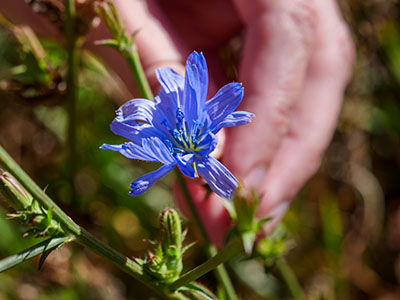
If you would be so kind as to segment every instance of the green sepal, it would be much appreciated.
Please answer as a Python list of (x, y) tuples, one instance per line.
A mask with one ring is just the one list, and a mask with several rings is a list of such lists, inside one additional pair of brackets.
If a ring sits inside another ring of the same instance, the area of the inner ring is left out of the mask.
[(23, 210), (15, 213), (11, 213), (7, 214), (7, 218), (16, 220), (29, 228), (23, 235), (25, 237), (30, 235), (36, 237), (54, 236), (63, 233), (61, 226), (58, 221), (54, 220), (53, 217), (52, 208), (46, 209), (42, 206), (34, 199), (31, 204)]
[(3, 195), (3, 196), (9, 200), (9, 202), (16, 211), (23, 210), (28, 207), (32, 204), (33, 198), (31, 194), (8, 172), (0, 168), (0, 191)]
[(258, 233), (264, 224), (270, 220), (269, 218), (258, 219), (256, 215), (260, 199), (254, 190), (249, 194), (244, 191), (241, 185), (239, 185), (232, 202), (228, 201), (225, 201), (225, 206), (231, 217), (234, 223), (234, 227), (230, 234), (231, 235), (239, 235), (241, 239), (246, 254), (251, 255)]
[(245, 250), (246, 254), (250, 255), (252, 252), (253, 248), (256, 238), (256, 233), (252, 231), (248, 231), (241, 234), (241, 238), (244, 250)]

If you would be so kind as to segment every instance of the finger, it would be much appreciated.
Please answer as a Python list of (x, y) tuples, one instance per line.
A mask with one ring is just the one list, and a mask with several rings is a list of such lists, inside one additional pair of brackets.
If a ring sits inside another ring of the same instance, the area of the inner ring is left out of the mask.
[(354, 49), (347, 29), (343, 21), (339, 18), (337, 7), (333, 1), (320, 1), (316, 7), (318, 14), (318, 20), (316, 44), (311, 60), (304, 88), (294, 109), (294, 113), (287, 136), (283, 141), (271, 163), (260, 190), (263, 195), (259, 213), (264, 216), (270, 216), (275, 219), (269, 226), (276, 224), (286, 211), (288, 205), (308, 179), (315, 173), (320, 164), (322, 156), (332, 137), (342, 102), (344, 90), (350, 76), (354, 57)]
[(266, 0), (252, 1), (236, 0), (235, 4), (243, 20), (248, 25), (239, 76), (245, 90), (245, 97), (241, 105), (241, 109), (255, 113), (256, 117), (251, 124), (230, 130), (228, 137), (229, 152), (225, 154), (225, 160), (234, 174), (242, 178), (247, 176), (255, 166), (266, 165), (270, 162), (283, 137), (286, 135), (293, 106), (299, 94), (306, 72), (314, 35), (314, 11), (310, 0), (288, 0), (282, 1)]

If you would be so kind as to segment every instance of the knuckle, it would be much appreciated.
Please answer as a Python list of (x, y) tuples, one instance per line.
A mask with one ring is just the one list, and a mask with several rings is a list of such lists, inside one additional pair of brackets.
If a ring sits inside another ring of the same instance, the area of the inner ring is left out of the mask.
[(272, 108), (271, 106), (270, 112), (269, 121), (275, 130), (276, 130), (282, 135), (286, 133), (289, 125), (290, 119), (291, 108), (286, 101), (273, 101), (273, 103), (271, 103)]
[(284, 34), (297, 40), (307, 46), (311, 46), (314, 41), (317, 17), (317, 13), (312, 0), (290, 0), (288, 1), (276, 1), (275, 7), (272, 7), (269, 12), (275, 23), (279, 25)]
[(316, 15), (315, 6), (313, 5), (313, 1), (309, 0), (298, 0), (294, 1), (291, 1), (291, 5), (289, 6), (287, 11), (289, 17), (297, 28), (303, 35), (308, 37), (313, 35), (316, 24)]
[(342, 22), (336, 27), (337, 29), (333, 36), (331, 36), (330, 40), (327, 46), (333, 49), (325, 52), (331, 54), (324, 60), (327, 62), (326, 66), (328, 70), (327, 71), (331, 70), (340, 75), (347, 83), (347, 81), (351, 75), (356, 55), (355, 47), (348, 29), (345, 23)]

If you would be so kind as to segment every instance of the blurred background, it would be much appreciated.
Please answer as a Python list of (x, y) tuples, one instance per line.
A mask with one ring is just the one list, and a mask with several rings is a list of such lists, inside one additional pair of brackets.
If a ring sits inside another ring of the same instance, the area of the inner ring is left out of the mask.
[[(400, 92), (400, 8), (396, 0), (352, 0), (340, 2), (342, 11), (350, 27), (357, 50), (357, 59), (351, 84), (348, 87), (337, 130), (319, 171), (305, 187), (283, 221), (287, 232), (289, 248), (285, 256), (309, 299), (367, 299), (394, 300), (400, 298), (400, 108), (398, 104)], [(77, 197), (71, 201), (70, 169), (66, 149), (68, 118), (65, 101), (66, 53), (62, 46), (48, 40), (39, 39), (29, 27), (13, 25), (0, 14), (0, 143), (43, 188), (47, 186), (47, 193), (80, 224), (100, 238), (128, 256), (141, 256), (151, 245), (147, 240), (156, 240), (159, 235), (158, 216), (161, 210), (174, 205), (169, 190), (172, 176), (168, 176), (143, 195), (134, 199), (128, 196), (129, 184), (133, 179), (156, 167), (152, 163), (128, 160), (122, 156), (98, 149), (102, 143), (121, 143), (121, 139), (110, 132), (109, 125), (114, 117), (114, 112), (121, 102), (131, 97), (121, 81), (94, 56), (86, 51), (82, 51), (77, 106), (76, 173), (73, 179)], [(38, 260), (34, 259), (0, 275), (0, 300), (13, 299), (32, 300), (58, 299), (62, 300), (87, 299), (147, 299), (150, 294), (147, 289), (100, 258), (76, 245), (68, 245), (50, 254), (42, 269), (38, 271)], [(267, 265), (260, 257), (246, 260), (237, 258), (229, 266), (239, 293), (245, 299), (290, 299), (289, 294), (273, 265)], [(24, 228), (4, 217), (10, 209), (0, 197), (0, 259), (18, 252), (38, 242), (31, 238), (22, 238)], [(196, 246), (185, 256), (185, 269), (189, 269), (206, 259), (200, 247)], [(210, 288), (215, 289), (215, 280), (211, 274), (199, 280)], [(48, 8), (47, 14), (57, 25), (57, 11)], [(228, 46), (221, 51), (221, 55), (232, 57)], [(196, 240), (190, 233), (187, 242)]]

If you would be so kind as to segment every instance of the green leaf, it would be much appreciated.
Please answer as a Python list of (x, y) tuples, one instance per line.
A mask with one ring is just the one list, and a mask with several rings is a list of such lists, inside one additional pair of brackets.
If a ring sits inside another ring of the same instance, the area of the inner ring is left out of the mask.
[[(46, 259), (49, 255), (54, 249), (52, 250), (50, 250), (43, 252), (40, 258), (39, 263), (38, 270), (42, 270), (41, 269)], [(61, 244), (60, 246), (62, 246)]]
[[(36, 256), (53, 250), (60, 247), (64, 244), (72, 241), (74, 239), (69, 236), (67, 237), (53, 237), (46, 240), (32, 247), (17, 254), (7, 257), (0, 261), (0, 272), (3, 272), (15, 266)], [(43, 263), (48, 254), (43, 258)]]

